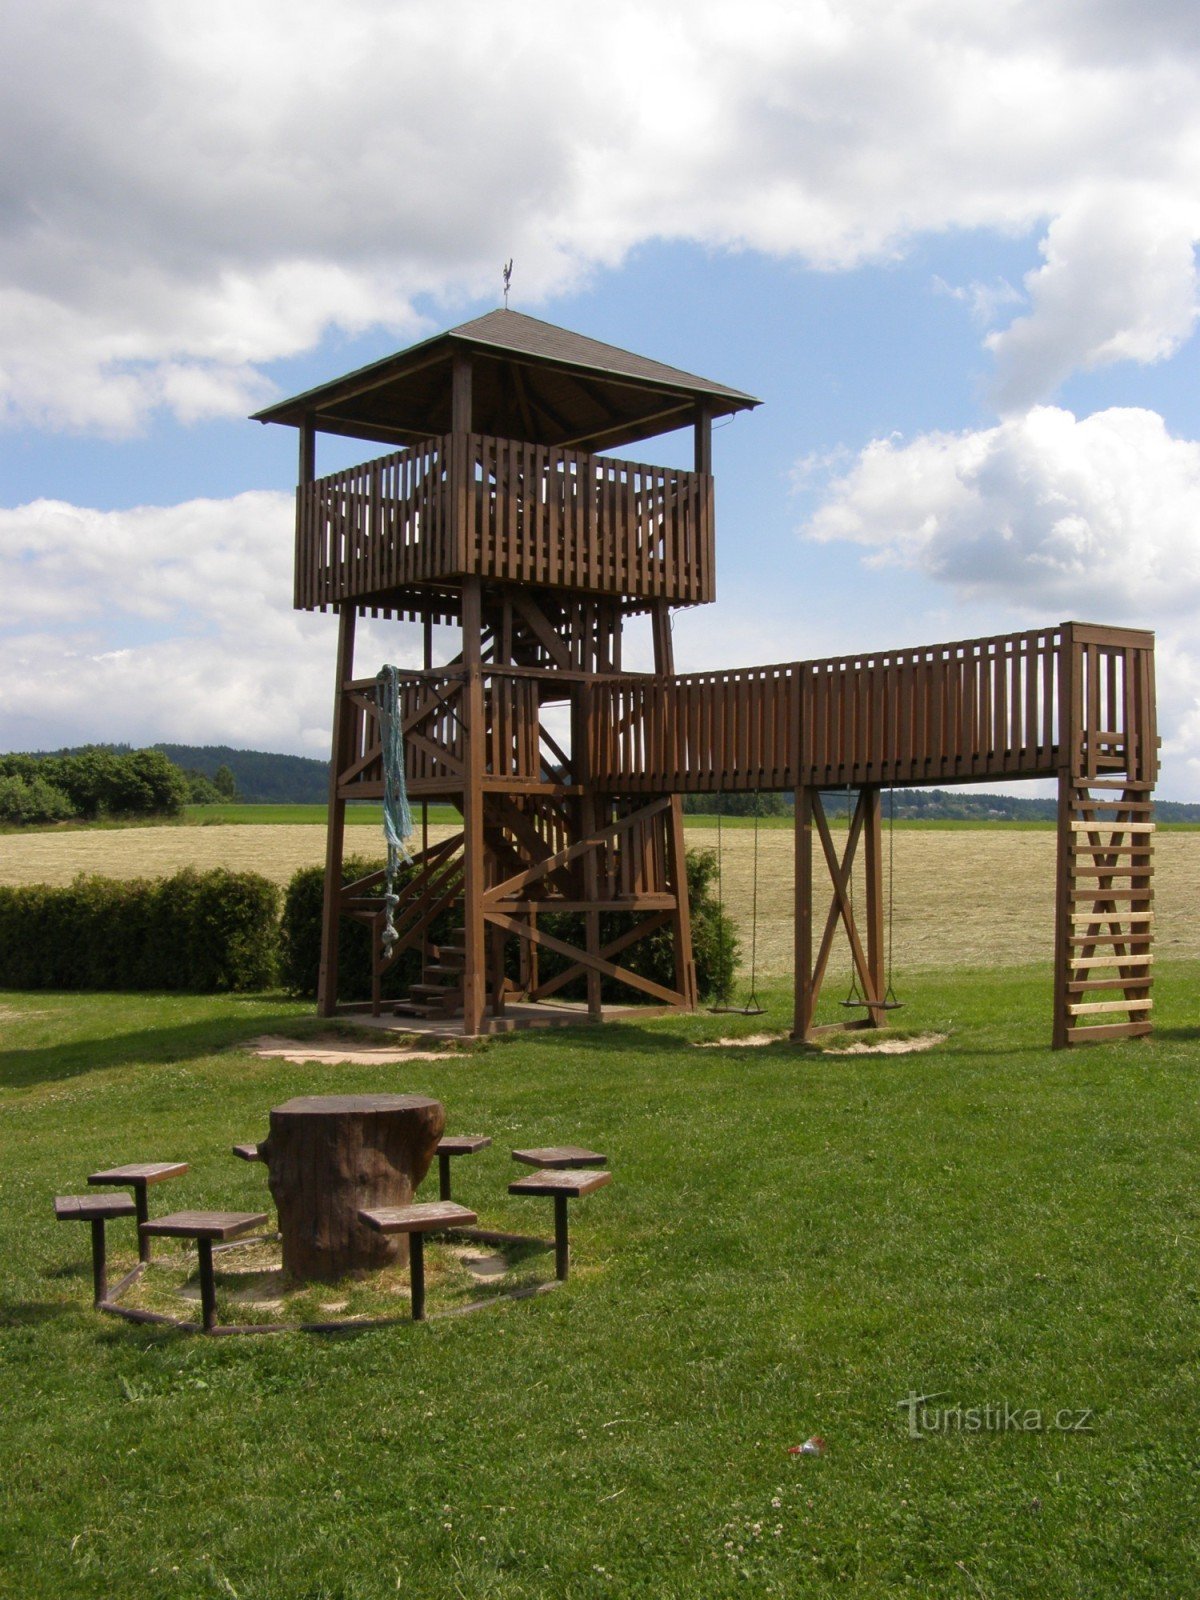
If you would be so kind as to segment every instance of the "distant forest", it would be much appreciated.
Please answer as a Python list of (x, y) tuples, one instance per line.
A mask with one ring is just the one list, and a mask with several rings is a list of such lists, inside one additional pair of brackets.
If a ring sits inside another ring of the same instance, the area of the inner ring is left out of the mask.
[[(328, 763), (318, 759), (217, 746), (197, 746), (164, 743), (153, 746), (186, 772), (199, 773), (212, 780), (223, 766), (233, 774), (239, 799), (248, 803), (326, 804), (328, 796)], [(951, 791), (940, 789), (898, 789), (893, 792), (896, 820), (1022, 821), (1055, 819), (1056, 804), (1053, 798), (1024, 798), (982, 793), (967, 788)], [(685, 795), (683, 803), (684, 813), (712, 815), (719, 809), (728, 816), (752, 816), (757, 806), (761, 815), (789, 815), (793, 804), (789, 794)], [(1200, 804), (1158, 801), (1155, 810), (1160, 822), (1200, 822)], [(844, 795), (827, 797), (827, 809), (836, 816), (844, 809)], [(107, 747), (119, 753), (130, 751), (129, 745)], [(885, 819), (892, 800), (884, 793)]]

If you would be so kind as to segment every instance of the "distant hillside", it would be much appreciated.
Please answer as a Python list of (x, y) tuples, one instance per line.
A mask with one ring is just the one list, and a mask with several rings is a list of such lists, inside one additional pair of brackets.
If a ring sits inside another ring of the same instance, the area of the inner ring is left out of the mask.
[[(1023, 797), (982, 793), (969, 789), (954, 790), (897, 788), (892, 797), (885, 793), (883, 804), (885, 820), (893, 803), (896, 820), (953, 820), (987, 822), (1012, 821), (1054, 821), (1058, 805), (1053, 797)], [(726, 816), (753, 815), (756, 797), (748, 794), (733, 794), (721, 797), (714, 794), (686, 795), (683, 810), (693, 814), (714, 814), (721, 808)], [(1158, 821), (1200, 823), (1200, 804), (1156, 800), (1155, 813)], [(762, 815), (778, 815), (791, 810), (791, 795), (764, 795), (757, 797)], [(826, 794), (825, 807), (831, 817), (845, 814), (845, 795)]]
[(248, 803), (326, 804), (328, 798), (329, 770), (328, 762), (298, 756), (237, 749), (225, 746), (194, 746), (162, 743), (154, 746), (180, 767), (200, 772), (211, 778), (223, 764), (234, 774), (239, 796)]

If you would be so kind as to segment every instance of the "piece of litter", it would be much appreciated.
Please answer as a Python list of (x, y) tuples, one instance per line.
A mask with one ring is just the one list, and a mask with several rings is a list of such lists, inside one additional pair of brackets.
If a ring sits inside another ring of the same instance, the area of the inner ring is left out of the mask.
[(788, 1451), (790, 1455), (822, 1456), (826, 1450), (826, 1442), (821, 1436), (812, 1436), (803, 1443), (789, 1447)]

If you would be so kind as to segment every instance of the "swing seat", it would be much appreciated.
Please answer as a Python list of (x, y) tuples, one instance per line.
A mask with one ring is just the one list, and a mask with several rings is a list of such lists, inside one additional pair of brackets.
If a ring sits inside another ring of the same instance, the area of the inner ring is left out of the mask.
[(872, 1009), (889, 1011), (903, 1008), (904, 1003), (898, 1000), (886, 998), (882, 1001), (874, 1004), (864, 999), (858, 998), (846, 998), (839, 1003), (845, 1008)]
[(744, 1006), (728, 1005), (715, 1005), (708, 1008), (711, 1014), (727, 1014), (745, 1016), (759, 1016), (765, 1014), (765, 1009), (761, 1005), (748, 1003)]

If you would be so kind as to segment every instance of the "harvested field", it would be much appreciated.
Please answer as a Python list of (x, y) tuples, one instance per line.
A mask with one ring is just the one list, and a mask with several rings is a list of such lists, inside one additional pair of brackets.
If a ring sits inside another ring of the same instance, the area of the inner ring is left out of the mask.
[[(896, 971), (941, 966), (1018, 965), (1051, 957), (1055, 836), (1051, 831), (994, 829), (895, 830), (894, 962)], [(302, 825), (230, 825), (224, 826), (117, 829), (3, 836), (0, 840), (0, 883), (66, 883), (81, 870), (119, 877), (165, 875), (190, 864), (201, 870), (217, 866), (257, 871), (284, 885), (298, 868), (323, 861), (325, 828)], [(1200, 957), (1200, 930), (1193, 909), (1200, 900), (1200, 832), (1166, 832), (1156, 836), (1157, 947), (1162, 956)], [(775, 976), (790, 973), (792, 964), (792, 833), (774, 827), (759, 832), (758, 973)], [(728, 829), (724, 834), (724, 901), (743, 931), (743, 964), (748, 965), (753, 884), (753, 831)], [(688, 828), (687, 846), (716, 848), (716, 829)], [(848, 956), (842, 947), (834, 957), (830, 980), (848, 969)], [(370, 853), (378, 840), (359, 837), (356, 829), (349, 847)], [(447, 836), (451, 828), (430, 826), (431, 840)]]

